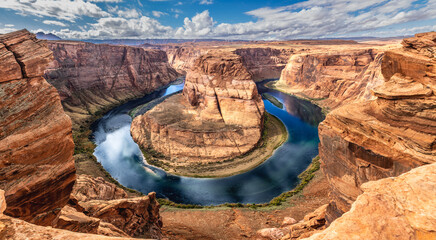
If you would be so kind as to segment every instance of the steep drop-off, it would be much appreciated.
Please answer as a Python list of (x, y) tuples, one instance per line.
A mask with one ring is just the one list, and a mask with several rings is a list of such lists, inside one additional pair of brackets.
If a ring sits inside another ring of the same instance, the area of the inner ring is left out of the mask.
[(330, 108), (334, 108), (351, 102), (364, 101), (372, 99), (371, 89), (383, 83), (383, 77), (381, 73), (380, 68), (383, 56), (383, 52), (375, 49), (367, 49), (365, 50), (350, 50), (307, 53), (301, 53), (293, 55), (282, 72), (279, 82), (276, 84), (278, 88), (283, 88), (287, 91), (312, 100), (317, 100), (320, 105)]
[(142, 96), (174, 81), (180, 75), (169, 65), (166, 53), (160, 50), (148, 49), (136, 47), (108, 45), (69, 41), (49, 41), (48, 46), (53, 51), (54, 61), (50, 63), (44, 77), (58, 90), (65, 110), (70, 116), (74, 123), (79, 123), (100, 110), (105, 109), (109, 106), (117, 104), (125, 100)]
[(216, 51), (202, 56), (195, 61), (195, 66), (187, 73), (183, 94), (172, 96), (143, 115), (135, 118), (132, 123), (131, 132), (134, 140), (146, 149), (151, 148), (173, 159), (175, 163), (206, 161), (214, 162), (231, 158), (244, 154), (254, 148), (260, 139), (263, 126), (264, 106), (255, 84), (250, 75), (243, 65), (240, 57), (230, 52), (220, 52)]
[(330, 201), (326, 216), (329, 223), (349, 210), (351, 205), (362, 192), (359, 186), (366, 182), (388, 177), (396, 176), (418, 166), (435, 162), (436, 150), (436, 60), (434, 56), (436, 49), (436, 32), (424, 34), (420, 34), (413, 38), (403, 40), (403, 48), (386, 52), (381, 68), (385, 80), (384, 84), (373, 89), (376, 100), (346, 105), (331, 112), (319, 126), (320, 146), (320, 156), (322, 160), (322, 169), (331, 184)]
[(244, 66), (251, 75), (254, 81), (268, 79), (279, 78), (282, 70), (286, 65), (290, 56), (294, 51), (288, 47), (282, 48), (276, 48), (256, 46), (251, 47), (247, 44), (246, 48), (236, 48), (233, 46), (178, 46), (164, 49), (167, 53), (169, 62), (175, 69), (182, 73), (186, 73), (193, 67), (195, 62), (200, 56), (212, 51), (212, 52), (219, 48), (226, 51), (232, 51), (241, 57)]
[(7, 203), (6, 214), (39, 224), (50, 225), (59, 213), (59, 211), (67, 202), (75, 180), (75, 170), (73, 156), (72, 158), (74, 146), (71, 129), (71, 120), (63, 111), (58, 92), (42, 77), (45, 68), (52, 58), (52, 54), (43, 40), (37, 40), (34, 35), (26, 30), (0, 35), (0, 169), (0, 189), (5, 190), (5, 196)]

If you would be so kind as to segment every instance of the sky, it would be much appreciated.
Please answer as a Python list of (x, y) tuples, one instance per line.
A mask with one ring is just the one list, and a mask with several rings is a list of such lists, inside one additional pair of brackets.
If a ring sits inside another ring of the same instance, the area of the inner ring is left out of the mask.
[(0, 0), (0, 33), (5, 33), (25, 28), (35, 33), (41, 31), (54, 34), (64, 39), (206, 39), (251, 40), (277, 40), (358, 37), (379, 37), (406, 36), (421, 32), (436, 31), (436, 0), (268, 0), (190, 0), (186, 1), (176, 0)]

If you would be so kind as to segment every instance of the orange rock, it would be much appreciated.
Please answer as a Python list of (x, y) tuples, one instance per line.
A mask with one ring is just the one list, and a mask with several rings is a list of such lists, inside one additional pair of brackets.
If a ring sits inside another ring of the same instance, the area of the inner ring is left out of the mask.
[(127, 198), (128, 194), (122, 189), (118, 187), (114, 184), (106, 181), (100, 177), (95, 178), (87, 175), (77, 175), (76, 182), (73, 189), (72, 194), (77, 201), (102, 200), (112, 200), (116, 199)]
[[(434, 48), (434, 44), (425, 45), (434, 33), (417, 35), (413, 41), (406, 40), (405, 48), (386, 52), (382, 65), (382, 71), (386, 82), (382, 85), (373, 89), (374, 94), (379, 98), (375, 100), (343, 106), (331, 112), (319, 126), (321, 166), (331, 185), (330, 202), (327, 212), (327, 221), (331, 221), (350, 209), (351, 205), (361, 192), (359, 186), (368, 181), (397, 176), (419, 166), (435, 162), (436, 151), (434, 147), (436, 140), (436, 59), (427, 57), (424, 53)], [(419, 42), (413, 49), (409, 46), (415, 42)], [(427, 40), (420, 41), (419, 37)]]
[(67, 202), (75, 180), (75, 172), (74, 161), (72, 157), (74, 146), (71, 130), (71, 120), (63, 111), (58, 92), (42, 78), (43, 71), (52, 58), (52, 54), (46, 46), (46, 42), (35, 38), (35, 36), (26, 30), (0, 35), (2, 56), (0, 66), (13, 66), (9, 68), (2, 68), (0, 84), (0, 142), (0, 188), (4, 189), (8, 205), (5, 214), (39, 224), (50, 225), (61, 209)]
[(361, 186), (363, 193), (356, 200), (353, 204), (350, 210), (341, 217), (337, 219), (325, 230), (320, 233), (314, 235), (307, 239), (314, 240), (321, 239), (325, 240), (332, 239), (366, 239), (370, 240), (389, 239), (436, 239), (436, 204), (436, 194), (436, 163), (419, 167), (397, 177), (384, 179), (365, 183)]

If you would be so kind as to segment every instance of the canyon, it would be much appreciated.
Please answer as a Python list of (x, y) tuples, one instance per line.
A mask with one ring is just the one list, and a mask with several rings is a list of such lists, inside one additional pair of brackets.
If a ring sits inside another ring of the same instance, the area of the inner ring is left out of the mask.
[(138, 236), (160, 238), (162, 225), (159, 214), (159, 205), (154, 194), (129, 199), (127, 193), (102, 179), (92, 180), (92, 177), (85, 178), (86, 187), (82, 187), (83, 181), (76, 182), (76, 178), (83, 179), (83, 176), (77, 175), (73, 155), (74, 146), (72, 134), (72, 122), (62, 108), (61, 99), (56, 89), (43, 78), (45, 68), (52, 60), (52, 54), (45, 41), (39, 40), (26, 30), (0, 35), (1, 66), (7, 66), (1, 70), (0, 93), (1, 102), (0, 115), (0, 161), (0, 204), (0, 237), (8, 239), (37, 239), (62, 236), (66, 239), (80, 238), (87, 239), (106, 239), (96, 235), (75, 234), (71, 232), (58, 230), (51, 227), (92, 234), (99, 234), (117, 237)]
[(48, 47), (53, 53), (54, 59), (47, 67), (44, 78), (58, 90), (63, 106), (75, 125), (81, 125), (93, 115), (108, 109), (108, 107), (118, 105), (127, 100), (142, 96), (170, 83), (180, 76), (169, 64), (166, 53), (160, 50), (135, 47), (67, 41), (48, 41)]
[[(26, 30), (0, 35), (0, 192), (0, 239), (37, 239), (52, 238), (75, 239), (128, 239), (132, 237), (182, 239), (202, 238), (213, 239), (346, 239), (364, 237), (368, 239), (435, 239), (436, 219), (434, 206), (436, 187), (436, 147), (436, 33), (424, 33), (403, 40), (401, 49), (397, 43), (381, 44), (358, 43), (351, 41), (300, 41), (212, 45), (159, 47), (155, 49), (66, 41), (41, 41)], [(300, 193), (287, 199), (283, 205), (257, 209), (248, 207), (223, 207), (219, 209), (183, 210), (168, 206), (161, 207), (154, 192), (144, 195), (123, 189), (103, 171), (92, 158), (94, 168), (89, 168), (74, 150), (73, 134), (88, 129), (93, 119), (113, 106), (144, 95), (170, 83), (186, 72), (184, 92), (169, 97), (132, 121), (131, 135), (144, 148), (151, 148), (184, 164), (197, 160), (198, 155), (207, 161), (222, 161), (250, 151), (259, 143), (267, 114), (254, 81), (281, 77), (270, 87), (308, 99), (330, 111), (319, 127), (321, 171), (317, 171)]]
[(131, 133), (134, 140), (145, 149), (152, 149), (170, 158), (169, 165), (173, 163), (191, 165), (199, 162), (208, 164), (233, 158), (244, 154), (256, 147), (261, 137), (264, 121), (264, 105), (250, 74), (244, 67), (241, 57), (235, 54), (227, 52), (210, 52), (199, 57), (187, 74), (182, 94), (175, 95), (170, 97), (147, 112), (143, 115), (134, 118), (131, 127)]

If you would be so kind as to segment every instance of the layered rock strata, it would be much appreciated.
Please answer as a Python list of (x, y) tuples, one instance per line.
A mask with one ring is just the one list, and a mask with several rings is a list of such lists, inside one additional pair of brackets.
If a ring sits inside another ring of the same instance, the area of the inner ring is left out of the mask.
[(90, 240), (104, 240), (127, 239), (134, 239), (125, 237), (121, 238), (117, 237), (110, 237), (93, 234), (78, 233), (60, 229), (35, 225), (22, 220), (10, 217), (3, 214), (3, 210), (7, 208), (3, 190), (0, 190), (0, 239), (17, 240), (29, 240), (52, 239), (77, 240), (77, 239)]
[(361, 187), (364, 193), (360, 195), (353, 204), (350, 210), (341, 217), (337, 219), (325, 230), (320, 233), (314, 235), (307, 239), (314, 240), (321, 239), (325, 240), (334, 239), (367, 239), (371, 240), (388, 239), (436, 239), (436, 233), (436, 194), (436, 163), (419, 167), (399, 176), (395, 178), (388, 178), (376, 181), (364, 183)]
[(280, 77), (283, 69), (284, 69), (288, 62), (289, 57), (293, 54), (293, 50), (287, 48), (279, 49), (267, 47), (261, 48), (260, 46), (255, 48), (243, 48), (237, 49), (233, 52), (242, 57), (244, 65), (247, 69), (252, 75), (254, 81), (262, 80), (267, 79), (275, 79)]
[(302, 97), (317, 101), (321, 105), (332, 109), (347, 103), (364, 101), (374, 99), (370, 90), (383, 84), (383, 77), (381, 73), (380, 68), (384, 52), (373, 49), (366, 49), (364, 50), (353, 50), (318, 52), (299, 53), (291, 56), (286, 66), (282, 72), (279, 81), (277, 85), (289, 90), (291, 92), (302, 96)]
[(68, 41), (49, 41), (48, 46), (53, 51), (54, 61), (50, 63), (44, 77), (58, 90), (65, 110), (71, 117), (74, 123), (79, 123), (99, 111), (128, 99), (139, 97), (155, 90), (175, 80), (180, 75), (169, 65), (166, 53), (160, 50), (139, 48), (139, 47), (120, 46)]
[(60, 217), (56, 224), (56, 227), (78, 232), (95, 233), (111, 236), (139, 236), (160, 239), (162, 223), (159, 213), (160, 206), (156, 199), (155, 193), (151, 193), (146, 196), (133, 198), (128, 198), (128, 194), (122, 189), (111, 183), (107, 182), (100, 177), (96, 178), (85, 175), (78, 175), (77, 180), (72, 192), (69, 204), (62, 209)]
[[(225, 51), (232, 51), (241, 57), (245, 68), (251, 73), (253, 80), (257, 81), (259, 80), (279, 78), (283, 69), (286, 65), (290, 56), (294, 51), (290, 48), (276, 48), (256, 46), (250, 47), (247, 44), (247, 48), (239, 48), (220, 46), (223, 50), (227, 48)], [(165, 51), (167, 52), (169, 63), (181, 73), (187, 73), (194, 65), (196, 60), (202, 55), (204, 55), (211, 51), (215, 51), (213, 46), (208, 47), (202, 46), (176, 46), (171, 48), (167, 48)]]
[(19, 218), (39, 224), (50, 225), (57, 216), (60, 210), (67, 202), (75, 180), (75, 170), (73, 156), (74, 143), (72, 139), (71, 124), (70, 118), (64, 113), (58, 92), (42, 76), (46, 66), (52, 60), (52, 54), (43, 40), (37, 40), (34, 35), (26, 30), (0, 35), (0, 108), (0, 188), (5, 190), (5, 195), (8, 206), (4, 213), (8, 215)]
[(419, 166), (435, 162), (436, 150), (436, 60), (434, 56), (436, 49), (436, 33), (418, 34), (413, 39), (405, 39), (403, 48), (386, 52), (381, 68), (385, 80), (384, 84), (373, 89), (376, 100), (343, 106), (331, 112), (319, 126), (321, 166), (331, 185), (330, 202), (327, 212), (327, 219), (329, 223), (350, 209), (351, 205), (362, 191), (358, 187), (366, 182), (399, 175)]
[(176, 95), (169, 98), (146, 113), (134, 119), (131, 128), (131, 133), (134, 140), (146, 149), (151, 148), (178, 162), (203, 161), (217, 161), (232, 158), (245, 153), (254, 148), (260, 139), (263, 127), (264, 105), (250, 74), (245, 68), (240, 57), (230, 52), (213, 52), (202, 56), (195, 61), (195, 65), (187, 75), (184, 88), (183, 95)]

